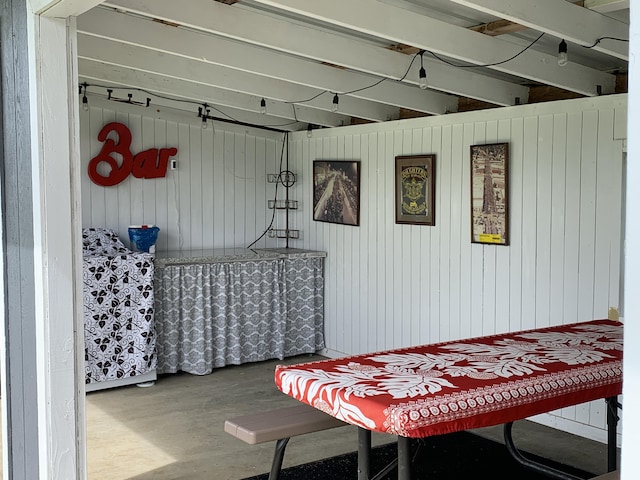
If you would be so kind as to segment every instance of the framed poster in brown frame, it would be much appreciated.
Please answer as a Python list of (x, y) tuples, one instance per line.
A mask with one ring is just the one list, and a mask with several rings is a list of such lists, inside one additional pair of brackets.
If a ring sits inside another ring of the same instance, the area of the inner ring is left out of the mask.
[(395, 160), (396, 224), (402, 224), (427, 225), (431, 226), (435, 225), (435, 154), (427, 154), (425, 155), (397, 156)]
[(471, 243), (502, 245), (509, 245), (509, 220), (508, 185), (509, 178), (508, 171), (508, 143), (496, 143), (494, 144), (472, 145), (470, 154), (471, 158)]

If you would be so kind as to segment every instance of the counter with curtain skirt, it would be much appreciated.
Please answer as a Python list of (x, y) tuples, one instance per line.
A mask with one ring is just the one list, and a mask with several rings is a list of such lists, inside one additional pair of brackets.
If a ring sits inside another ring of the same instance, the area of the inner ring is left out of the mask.
[(228, 249), (158, 253), (156, 257), (154, 283), (158, 373), (173, 373), (181, 371), (199, 375), (210, 374), (214, 368), (318, 352), (324, 348), (324, 252), (285, 248), (269, 250)]

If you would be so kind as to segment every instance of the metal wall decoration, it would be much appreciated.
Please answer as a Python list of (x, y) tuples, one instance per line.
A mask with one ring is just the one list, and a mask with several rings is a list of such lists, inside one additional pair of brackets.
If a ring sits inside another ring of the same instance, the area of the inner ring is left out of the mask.
[(503, 245), (509, 245), (508, 214), (508, 143), (496, 143), (495, 144), (475, 145), (471, 146), (471, 242), (476, 243)]
[(396, 205), (396, 224), (435, 225), (435, 154), (428, 155), (398, 156), (395, 160), (396, 171), (395, 175)]

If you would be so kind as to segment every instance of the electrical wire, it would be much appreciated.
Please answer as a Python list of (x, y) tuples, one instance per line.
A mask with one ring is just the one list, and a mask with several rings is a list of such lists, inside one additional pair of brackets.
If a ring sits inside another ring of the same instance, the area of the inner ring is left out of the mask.
[[(80, 85), (86, 85), (86, 87), (90, 87), (118, 90), (137, 91), (145, 93), (148, 95), (166, 100), (198, 106), (202, 106), (202, 103), (191, 100), (181, 99), (155, 93), (145, 89), (137, 87), (121, 87), (98, 84), (91, 84), (86, 82)], [(234, 122), (243, 123), (241, 120), (237, 119), (218, 108), (208, 104), (208, 108), (216, 111)], [(297, 118), (294, 121), (280, 124), (262, 124), (259, 126), (278, 128), (297, 124), (298, 122)], [(214, 117), (209, 117), (206, 119), (215, 120), (217, 119)]]
[[(413, 64), (418, 56), (422, 57), (422, 53), (428, 53), (436, 59), (448, 65), (458, 68), (478, 68), (495, 66), (504, 64), (520, 56), (538, 42), (545, 35), (544, 31), (528, 45), (517, 53), (506, 59), (501, 61), (483, 64), (475, 64), (461, 65), (450, 61), (429, 50), (422, 50), (413, 55), (412, 59), (402, 78), (393, 81), (401, 82), (405, 79), (411, 70)], [(328, 90), (324, 90), (313, 96), (305, 99), (285, 101), (281, 103), (292, 104), (292, 108), (294, 121), (280, 124), (263, 124), (259, 126), (276, 128), (294, 125), (298, 122), (295, 104), (301, 104), (308, 103), (327, 93), (334, 95), (347, 95), (363, 91), (374, 87), (388, 80), (394, 80), (387, 77), (382, 77), (372, 84), (348, 91), (341, 92)], [(118, 90), (139, 91), (155, 97), (177, 102), (186, 103), (193, 105), (199, 106), (202, 104), (191, 100), (179, 99), (152, 92), (143, 88), (135, 87), (115, 87), (97, 84), (90, 84), (84, 81), (81, 86), (89, 87), (93, 87)], [(611, 40), (616, 41), (629, 42), (628, 39), (605, 36), (597, 39), (594, 44), (582, 47), (588, 49), (593, 48), (604, 40)], [(211, 109), (234, 122), (243, 123), (243, 122), (220, 109), (214, 106), (210, 106)], [(216, 120), (216, 117), (208, 117), (208, 119)]]
[(266, 235), (270, 230), (275, 220), (276, 212), (276, 204), (277, 200), (278, 186), (280, 182), (280, 176), (282, 172), (284, 152), (285, 150), (285, 146), (288, 142), (288, 132), (284, 132), (283, 142), (282, 147), (279, 167), (278, 172), (278, 181), (275, 185), (274, 202), (274, 206), (271, 220), (269, 224), (262, 234), (250, 244), (245, 248), (249, 249)]
[(593, 48), (599, 44), (602, 40), (611, 40), (625, 42), (629, 42), (629, 39), (625, 39), (613, 37), (605, 36), (597, 39), (596, 40), (594, 44), (587, 46), (582, 45), (584, 46), (582, 47), (589, 49)]
[[(356, 89), (349, 91), (341, 92), (325, 90), (307, 99), (303, 100), (285, 101), (284, 103), (296, 104), (301, 103), (307, 103), (317, 98), (326, 93), (330, 93), (332, 95), (338, 94), (339, 95), (346, 95), (355, 93), (369, 89), (375, 87), (383, 82), (391, 79), (387, 77), (382, 77), (372, 84)], [(393, 81), (399, 82), (403, 81), (407, 76), (411, 69), (413, 64), (416, 59), (422, 53), (418, 52), (413, 57), (408, 67), (403, 76), (399, 79)]]
[(543, 32), (534, 40), (527, 46), (519, 52), (512, 56), (504, 60), (498, 62), (483, 64), (478, 64), (462, 65), (456, 64), (445, 59), (439, 56), (433, 52), (429, 50), (425, 50), (425, 52), (431, 54), (435, 58), (444, 63), (451, 66), (459, 68), (468, 68), (487, 67), (500, 65), (508, 62), (516, 58), (521, 55), (539, 41), (545, 34), (545, 32)]

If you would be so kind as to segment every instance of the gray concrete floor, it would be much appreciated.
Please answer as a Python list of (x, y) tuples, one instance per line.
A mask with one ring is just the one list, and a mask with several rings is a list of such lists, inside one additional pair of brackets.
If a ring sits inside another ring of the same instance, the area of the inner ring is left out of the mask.
[[(249, 445), (225, 433), (223, 427), (225, 419), (249, 413), (297, 404), (294, 400), (278, 391), (273, 380), (274, 366), (279, 363), (291, 364), (323, 358), (318, 356), (301, 356), (281, 361), (271, 361), (221, 368), (206, 376), (179, 374), (161, 376), (153, 387), (143, 388), (132, 386), (89, 393), (86, 398), (87, 420), (87, 460), (90, 480), (237, 480), (270, 470), (274, 444)], [(519, 448), (598, 474), (606, 472), (606, 450), (605, 445), (548, 428), (532, 422), (520, 421), (514, 427), (514, 437)], [(353, 427), (345, 427), (294, 438), (289, 442), (284, 462), (284, 467), (308, 462), (356, 450), (357, 430)], [(474, 431), (484, 436), (501, 441), (502, 428), (493, 427)], [(390, 442), (395, 438), (388, 435), (373, 433), (374, 446)]]

